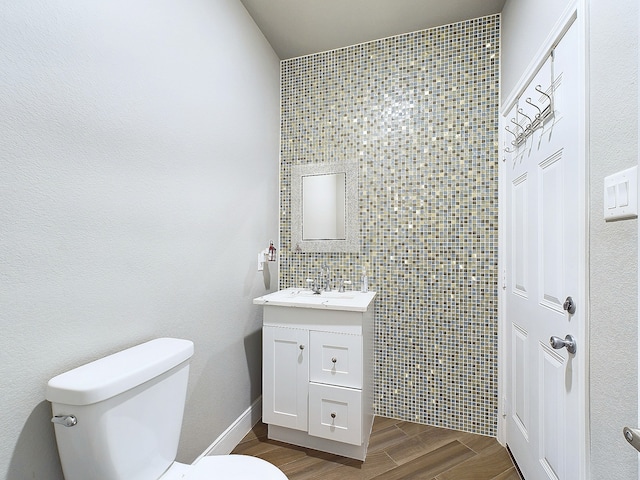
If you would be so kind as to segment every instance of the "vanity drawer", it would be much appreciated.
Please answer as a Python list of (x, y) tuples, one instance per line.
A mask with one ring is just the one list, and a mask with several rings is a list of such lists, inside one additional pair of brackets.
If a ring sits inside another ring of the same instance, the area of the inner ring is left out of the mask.
[(309, 398), (308, 433), (313, 436), (356, 445), (362, 445), (362, 391), (354, 389), (313, 383), (309, 383)]
[(357, 388), (362, 388), (362, 336), (356, 335), (317, 331), (311, 331), (309, 340), (310, 348), (309, 365), (310, 381), (315, 382)]

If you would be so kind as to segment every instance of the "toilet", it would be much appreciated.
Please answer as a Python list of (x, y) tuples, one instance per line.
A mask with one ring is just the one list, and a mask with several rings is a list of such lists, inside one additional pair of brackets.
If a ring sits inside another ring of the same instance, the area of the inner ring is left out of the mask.
[(47, 385), (46, 397), (52, 404), (54, 429), (65, 480), (213, 480), (217, 479), (286, 480), (286, 476), (276, 467), (262, 459), (241, 455), (206, 456), (191, 466), (175, 462), (186, 397), (190, 359), (194, 350), (193, 341), (161, 337), (84, 365), (52, 378)]

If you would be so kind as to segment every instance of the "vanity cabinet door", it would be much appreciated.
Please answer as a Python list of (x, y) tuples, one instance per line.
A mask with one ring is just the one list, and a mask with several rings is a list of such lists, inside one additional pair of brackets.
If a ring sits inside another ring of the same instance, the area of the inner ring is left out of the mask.
[(304, 329), (264, 326), (263, 331), (263, 422), (299, 430), (307, 431), (308, 391), (308, 358), (309, 352), (308, 345), (309, 331)]

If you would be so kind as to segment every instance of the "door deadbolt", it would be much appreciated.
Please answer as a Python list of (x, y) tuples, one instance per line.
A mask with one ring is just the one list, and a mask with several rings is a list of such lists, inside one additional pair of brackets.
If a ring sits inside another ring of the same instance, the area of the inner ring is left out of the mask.
[(562, 308), (570, 314), (574, 314), (576, 310), (576, 305), (571, 296), (568, 296), (565, 301)]
[(576, 354), (577, 347), (575, 339), (572, 335), (568, 334), (564, 339), (554, 336), (550, 337), (550, 345), (555, 349), (560, 349), (566, 347), (569, 354)]

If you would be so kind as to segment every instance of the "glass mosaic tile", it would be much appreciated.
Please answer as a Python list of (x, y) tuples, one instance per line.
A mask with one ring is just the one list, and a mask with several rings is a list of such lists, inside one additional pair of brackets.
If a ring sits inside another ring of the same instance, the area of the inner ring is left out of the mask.
[[(333, 278), (353, 280), (353, 288), (360, 288), (361, 267), (367, 268), (370, 289), (378, 292), (375, 315), (375, 409), (379, 415), (488, 435), (496, 435), (497, 416), (498, 146), (499, 58), (500, 15), (474, 19), (281, 62), (280, 266), (279, 287), (304, 286), (306, 278), (317, 276), (320, 265), (329, 264)], [(291, 244), (291, 168), (299, 164), (353, 161), (359, 162), (359, 193), (360, 253), (296, 253)]]

